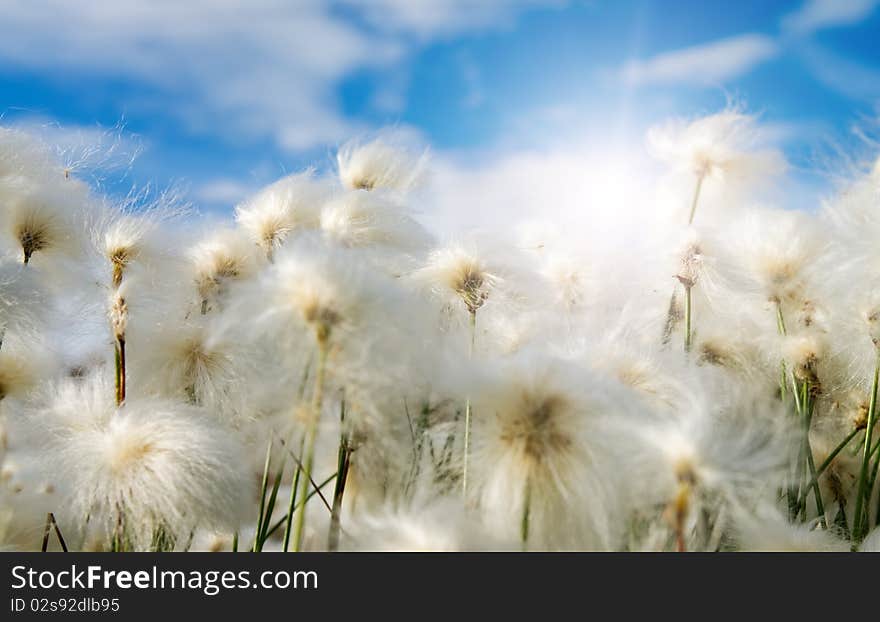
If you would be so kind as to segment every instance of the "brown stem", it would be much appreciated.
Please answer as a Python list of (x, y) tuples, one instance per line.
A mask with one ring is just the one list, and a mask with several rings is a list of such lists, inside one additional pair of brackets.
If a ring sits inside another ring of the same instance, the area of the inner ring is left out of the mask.
[(53, 513), (48, 512), (41, 549), (42, 552), (47, 552), (48, 546), (48, 542), (50, 531), (50, 527), (53, 528), (63, 552), (68, 552), (67, 546)]
[(117, 406), (121, 406), (125, 400), (126, 394), (126, 370), (125, 347), (125, 341), (124, 334), (116, 337), (116, 400)]

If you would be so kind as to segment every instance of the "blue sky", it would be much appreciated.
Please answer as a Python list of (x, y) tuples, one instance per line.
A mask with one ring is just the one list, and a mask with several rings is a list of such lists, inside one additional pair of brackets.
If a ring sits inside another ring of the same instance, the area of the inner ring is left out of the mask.
[[(111, 191), (129, 185), (184, 183), (193, 202), (206, 210), (223, 211), (260, 185), (312, 163), (330, 169), (337, 144), (389, 125), (432, 147), (444, 181), (467, 188), (503, 187), (505, 174), (522, 177), (553, 162), (570, 177), (579, 165), (569, 157), (593, 149), (589, 158), (640, 148), (644, 128), (664, 117), (714, 112), (732, 98), (760, 116), (779, 141), (806, 187), (822, 187), (822, 155), (831, 143), (849, 145), (855, 127), (873, 127), (880, 111), (880, 9), (878, 0), (704, 1), (666, 0), (339, 0), (136, 2), (3, 0), (0, 27), (0, 107), (4, 123), (36, 128), (61, 145), (82, 145), (108, 128), (124, 124), (117, 172), (104, 177)], [(124, 155), (136, 151), (141, 154), (129, 170)]]

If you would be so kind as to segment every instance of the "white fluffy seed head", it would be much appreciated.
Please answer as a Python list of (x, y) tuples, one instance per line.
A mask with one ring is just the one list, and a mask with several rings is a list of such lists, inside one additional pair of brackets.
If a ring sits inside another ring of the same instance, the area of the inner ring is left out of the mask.
[(238, 224), (254, 242), (258, 244), (269, 257), (293, 235), (298, 231), (313, 229), (319, 225), (320, 209), (329, 196), (328, 188), (324, 184), (314, 178), (311, 170), (301, 173), (284, 177), (260, 191), (257, 195), (236, 207), (235, 217)]
[(729, 235), (728, 247), (732, 253), (732, 260), (741, 270), (742, 275), (753, 288), (765, 298), (774, 302), (792, 301), (799, 302), (805, 288), (809, 284), (810, 270), (819, 260), (823, 252), (824, 243), (811, 218), (800, 212), (771, 209), (754, 209), (737, 221)]
[(547, 253), (540, 265), (540, 273), (548, 282), (553, 300), (563, 311), (572, 312), (581, 311), (598, 297), (597, 277), (589, 264), (582, 258), (574, 254), (554, 253)]
[(814, 383), (818, 383), (817, 371), (820, 364), (824, 361), (828, 350), (827, 335), (815, 331), (811, 332), (801, 332), (785, 336), (782, 346), (784, 357), (791, 365), (796, 377), (800, 380), (808, 380)]
[(740, 550), (755, 552), (843, 552), (850, 550), (850, 544), (834, 535), (830, 530), (813, 529), (807, 524), (799, 525), (790, 523), (774, 508), (765, 504), (760, 506), (752, 513), (739, 509), (735, 522), (735, 529)]
[(136, 268), (165, 279), (179, 271), (182, 266), (184, 242), (169, 226), (179, 214), (173, 207), (159, 204), (136, 213), (114, 208), (108, 209), (93, 230), (93, 243), (103, 264), (100, 269), (102, 274), (110, 274), (112, 287), (118, 287), (127, 273)]
[(38, 259), (58, 257), (70, 258), (78, 256), (84, 248), (85, 216), (87, 201), (87, 191), (79, 182), (71, 181), (69, 188), (50, 185), (42, 185), (32, 180), (20, 179), (10, 184), (1, 184), (0, 197), (5, 204), (0, 223), (4, 232), (17, 248), (20, 260), (26, 264)]
[(158, 331), (153, 331), (134, 344), (129, 366), (136, 383), (146, 385), (149, 392), (201, 406), (221, 419), (235, 422), (244, 410), (244, 401), (247, 395), (245, 374), (253, 366), (254, 358), (248, 348), (234, 341), (231, 336), (218, 330), (199, 316), (193, 316), (190, 321), (163, 327)]
[(220, 303), (226, 295), (230, 286), (234, 283), (244, 281), (255, 275), (259, 267), (259, 263), (254, 244), (239, 232), (231, 229), (219, 229), (195, 245), (189, 253), (193, 268), (196, 289), (203, 306), (203, 311), (209, 310), (213, 303)]
[(344, 186), (352, 190), (388, 190), (398, 192), (406, 192), (417, 186), (423, 177), (427, 158), (426, 154), (416, 155), (387, 138), (379, 138), (367, 143), (351, 142), (343, 146), (337, 154), (339, 176)]
[(121, 279), (125, 268), (132, 262), (137, 260), (143, 252), (142, 241), (145, 233), (144, 224), (134, 217), (123, 217), (111, 224), (103, 233), (103, 255), (111, 265), (114, 276), (114, 283)]
[(502, 542), (465, 512), (461, 504), (446, 500), (441, 500), (424, 507), (417, 507), (404, 510), (386, 507), (376, 512), (358, 514), (346, 528), (343, 549), (354, 551), (417, 552), (442, 552), (508, 550), (517, 550), (517, 542)]
[(472, 396), (473, 419), (473, 455), (470, 476), (474, 482), (475, 497), (490, 529), (514, 541), (519, 535), (523, 514), (528, 506), (530, 528), (529, 547), (536, 548), (604, 549), (613, 546), (617, 528), (612, 519), (617, 499), (614, 483), (616, 466), (608, 447), (611, 431), (610, 422), (628, 407), (617, 400), (619, 388), (587, 370), (577, 369), (572, 361), (534, 361), (525, 356), (511, 362), (497, 376), (474, 389)]
[(716, 178), (721, 180), (735, 178), (762, 176), (780, 172), (785, 168), (785, 161), (780, 152), (762, 147), (761, 134), (754, 118), (732, 109), (690, 121), (677, 120), (652, 128), (648, 134), (648, 144), (653, 155), (676, 169), (687, 172), (704, 179)]
[(33, 136), (25, 132), (10, 128), (0, 127), (0, 178), (7, 178), (28, 177), (32, 178), (45, 177), (59, 179), (64, 176), (48, 148)]
[(0, 258), (0, 330), (13, 333), (30, 332), (43, 323), (48, 315), (50, 298), (39, 271), (33, 270), (34, 266), (24, 266), (19, 262)]
[(880, 347), (880, 304), (877, 305), (871, 304), (861, 308), (861, 317), (864, 323), (862, 328), (870, 338), (875, 347)]
[(724, 388), (729, 381), (723, 378), (708, 378), (702, 386), (697, 386), (689, 397), (690, 404), (684, 406), (670, 418), (665, 417), (643, 424), (636, 434), (645, 444), (645, 456), (653, 456), (658, 462), (649, 461), (645, 466), (645, 499), (659, 494), (661, 503), (673, 498), (683, 477), (693, 490), (736, 498), (783, 483), (788, 464), (798, 443), (798, 432), (785, 420), (783, 406), (764, 395), (738, 394)]
[(366, 193), (348, 192), (330, 201), (323, 207), (320, 217), (320, 226), (323, 233), (334, 242), (349, 247), (384, 247), (410, 252), (421, 250), (428, 244), (430, 237), (424, 228), (409, 215), (403, 206), (392, 203), (387, 199)]
[(41, 344), (16, 339), (12, 336), (4, 336), (2, 346), (0, 350), (0, 400), (7, 398), (23, 398), (32, 390), (36, 388), (41, 381), (54, 370), (46, 352), (43, 351)]
[[(679, 315), (683, 317), (683, 305), (685, 291), (690, 287), (694, 308), (707, 309), (713, 313), (724, 313), (738, 296), (729, 261), (726, 261), (722, 231), (707, 227), (690, 227), (675, 234), (669, 242), (670, 254), (666, 257), (670, 260), (669, 271), (674, 280), (673, 287), (676, 294), (676, 309)], [(701, 317), (707, 317), (704, 310)]]
[(477, 253), (459, 244), (453, 244), (433, 250), (429, 255), (425, 266), (415, 273), (416, 279), (428, 286), (443, 299), (451, 303), (457, 302), (469, 312), (474, 313), (484, 305), (489, 298), (500, 277), (491, 271), (486, 261)]
[(357, 252), (331, 248), (311, 240), (303, 240), (288, 246), (280, 253), (271, 269), (263, 273), (259, 286), (264, 303), (257, 317), (258, 323), (274, 334), (301, 335), (304, 329), (322, 345), (332, 340), (337, 341), (357, 327), (368, 324), (371, 309), (381, 302), (383, 294), (381, 289), (377, 290), (369, 268)]
[(137, 548), (148, 546), (158, 529), (176, 538), (185, 536), (194, 526), (229, 528), (237, 525), (240, 510), (251, 493), (249, 475), (242, 470), (246, 462), (241, 448), (228, 432), (197, 408), (173, 401), (149, 399), (128, 400), (121, 409), (115, 408), (112, 385), (99, 375), (83, 379), (64, 381), (57, 386), (46, 409), (45, 422), (49, 431), (53, 471), (67, 479), (71, 493), (70, 510), (85, 524), (86, 516), (108, 540), (116, 533)]
[(690, 390), (687, 385), (688, 377), (687, 369), (681, 358), (674, 353), (656, 354), (646, 347), (639, 345), (635, 338), (620, 331), (614, 331), (592, 347), (587, 362), (592, 368), (617, 380), (623, 385), (634, 391), (634, 398), (639, 397), (646, 402), (652, 411), (662, 411), (675, 412), (687, 403)]

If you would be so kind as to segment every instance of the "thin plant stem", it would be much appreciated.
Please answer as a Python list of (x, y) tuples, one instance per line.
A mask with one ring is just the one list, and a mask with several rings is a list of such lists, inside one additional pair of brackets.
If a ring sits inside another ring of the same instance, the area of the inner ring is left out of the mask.
[(682, 530), (676, 530), (676, 552), (683, 553), (687, 552), (687, 548), (683, 532)]
[(232, 548), (232, 552), (238, 552), (239, 535), (239, 531), (237, 530), (236, 530), (233, 535)]
[(787, 390), (786, 373), (786, 364), (784, 358), (780, 362), (780, 399), (784, 402), (786, 399)]
[(676, 292), (673, 290), (668, 308), (666, 320), (665, 322), (661, 339), (661, 344), (665, 346), (670, 342), (672, 334), (677, 323), (680, 319), (678, 313)]
[(781, 304), (782, 301), (776, 300), (775, 304), (776, 314), (777, 327), (778, 333), (782, 336), (787, 336), (787, 331)]
[[(430, 403), (423, 403), (419, 417), (416, 421), (416, 431), (414, 435), (413, 465), (405, 489), (406, 496), (411, 499), (414, 493), (415, 487), (421, 474), (421, 466), (423, 458), (426, 439), (426, 431), (429, 425), (429, 416), (431, 412)], [(428, 437), (429, 450), (433, 460), (433, 444)]]
[(343, 498), (350, 465), (351, 453), (348, 436), (344, 430), (345, 414), (345, 400), (341, 400), (340, 419), (343, 426), (338, 453), (337, 475), (332, 507), (330, 526), (328, 536), (328, 551), (332, 552), (338, 550), (339, 538), (341, 526), (341, 514)]
[[(781, 305), (781, 301), (776, 300), (775, 306), (776, 308), (776, 318), (778, 335), (786, 336), (787, 332)], [(781, 399), (785, 401), (786, 395), (786, 384), (786, 364), (783, 358), (780, 363), (781, 372), (780, 381), (780, 389)]]
[[(691, 330), (692, 298), (691, 286), (685, 285), (685, 352), (689, 352), (691, 348)], [(688, 226), (692, 225), (695, 217), (705, 173), (700, 171), (697, 177), (691, 203), (688, 221)], [(668, 342), (675, 324), (675, 306), (676, 300), (674, 291), (670, 301), (666, 324), (664, 325), (663, 340), (664, 344)]]
[[(292, 526), (294, 522), (292, 518), (295, 510), (301, 470), (298, 464), (294, 470), (294, 476), (291, 488), (290, 497), (286, 519), (286, 524), (283, 539), (283, 552), (288, 552)], [(305, 440), (304, 434), (300, 439), (299, 450), (298, 454), (301, 456)]]
[(125, 522), (123, 512), (121, 507), (117, 506), (116, 511), (117, 518), (116, 521), (111, 539), (111, 552), (123, 552), (127, 549), (128, 543), (125, 534)]
[(528, 545), (530, 522), (531, 498), (531, 485), (530, 480), (527, 479), (525, 486), (523, 508), (521, 520), (521, 526), (520, 530), (522, 549), (524, 551), (528, 550)]
[(877, 443), (875, 443), (875, 444), (871, 451), (872, 457), (873, 455), (873, 454), (877, 453), (878, 449), (880, 449), (880, 441), (879, 439)]
[(418, 476), (420, 463), (422, 441), (421, 440), (422, 432), (420, 427), (418, 434), (410, 414), (406, 398), (403, 401), (404, 411), (406, 415), (411, 434), (413, 456), (411, 466), (404, 487), (404, 496), (409, 497), (410, 490)]
[(870, 463), (871, 443), (872, 430), (876, 413), (878, 386), (880, 379), (880, 347), (875, 354), (875, 362), (865, 435), (863, 459), (859, 477), (854, 518), (853, 540), (855, 544), (860, 542), (864, 535), (864, 527), (867, 527), (867, 519), (863, 522), (862, 513), (866, 495), (871, 493), (866, 490)]
[[(803, 478), (802, 470), (806, 460), (805, 453), (805, 443), (801, 443), (797, 456), (793, 466), (792, 481), (789, 487), (787, 497), (790, 516), (792, 520), (796, 519), (800, 513), (801, 509), (801, 497)], [(798, 384), (793, 370), (789, 370), (789, 374), (791, 385), (791, 392), (794, 399), (795, 411), (796, 416), (803, 417), (804, 413), (803, 407), (806, 396), (802, 396), (798, 388)], [(806, 497), (806, 489), (803, 489), (804, 495)]]
[(809, 445), (808, 387), (806, 382), (801, 383), (800, 387), (798, 387), (796, 377), (792, 371), (792, 390), (800, 395), (800, 402), (801, 408), (798, 413), (801, 420), (803, 438), (800, 450), (801, 455), (799, 464), (797, 466), (797, 480), (799, 488), (799, 498), (798, 503), (806, 506), (806, 499), (809, 489), (805, 487), (801, 488), (804, 484), (803, 479), (803, 473), (807, 460), (807, 456)]
[[(321, 492), (319, 486), (311, 476), (307, 479), (311, 485), (317, 492), (318, 497), (329, 513), (333, 510), (330, 504)], [(300, 473), (303, 471), (303, 462), (286, 444), (283, 439), (277, 439), (287, 451), (288, 455), (293, 459), (297, 466)], [(311, 497), (310, 493), (309, 497)]]
[[(468, 472), (469, 464), (470, 442), (472, 411), (471, 399), (469, 395), (466, 400), (465, 415), (465, 421), (463, 459), (462, 484), (463, 493), (466, 497), (468, 489)], [(473, 358), (476, 334), (476, 310), (470, 310), (470, 335), (469, 358)]]
[(125, 400), (126, 394), (126, 365), (125, 338), (121, 336), (116, 337), (115, 352), (115, 366), (116, 372), (115, 376), (116, 384), (116, 402), (117, 406), (121, 406)]
[(671, 516), (674, 530), (676, 547), (676, 552), (687, 552), (687, 547), (685, 533), (685, 527), (689, 510), (691, 493), (692, 493), (691, 485), (688, 479), (680, 477), (676, 494), (668, 509), (671, 511)]
[(259, 535), (264, 516), (266, 497), (266, 493), (268, 486), (269, 471), (270, 467), (273, 441), (270, 439), (267, 449), (264, 469), (261, 482), (260, 499), (257, 524), (254, 543), (252, 549), (255, 553), (257, 549), (257, 543), (259, 539)]
[(816, 508), (822, 528), (827, 529), (827, 521), (825, 515), (825, 509), (818, 481), (809, 434), (815, 403), (810, 399), (809, 392), (809, 381), (804, 381), (804, 395), (807, 406), (805, 414), (805, 450), (808, 470), (810, 477), (810, 483), (805, 487), (803, 502), (806, 506), (806, 501), (809, 494), (809, 490), (812, 488), (815, 500)]
[[(876, 460), (874, 464), (870, 478), (869, 487), (868, 485), (865, 502), (865, 532), (867, 533), (870, 520), (870, 502), (878, 474), (878, 470), (880, 470), (880, 460)], [(880, 523), (880, 515), (875, 518), (875, 524)]]
[(802, 412), (802, 403), (800, 394), (797, 388), (797, 384), (795, 376), (793, 371), (790, 371), (790, 378), (792, 385), (792, 394), (794, 398), (796, 414), (800, 415)]
[(47, 552), (48, 548), (49, 534), (50, 536), (52, 518), (52, 514), (48, 512), (47, 516), (42, 539), (41, 552)]
[(685, 285), (685, 304), (684, 317), (685, 325), (684, 346), (684, 350), (687, 354), (691, 351), (692, 343), (692, 286)]
[[(300, 438), (299, 447), (297, 453), (293, 456), (296, 463), (290, 494), (288, 509), (286, 516), (285, 529), (283, 540), (283, 551), (288, 553), (293, 521), (293, 515), (295, 510), (301, 472), (301, 463), (298, 456), (301, 456), (304, 448), (305, 440), (304, 433)], [(301, 401), (305, 393), (306, 386), (314, 355), (310, 354), (309, 358), (304, 368), (300, 383), (298, 389), (298, 399)], [(268, 254), (271, 256), (271, 247)], [(288, 453), (291, 453), (288, 448)]]
[(818, 485), (818, 481), (821, 476), (837, 456), (852, 440), (860, 431), (860, 428), (855, 428), (838, 444), (820, 465), (816, 468), (811, 480), (808, 485), (808, 488)]
[[(666, 344), (670, 341), (673, 330), (678, 320), (676, 306), (676, 295), (673, 291), (670, 302), (662, 337), (662, 344)], [(686, 297), (685, 304), (685, 352), (689, 352), (691, 347), (691, 304), (692, 304), (690, 287), (685, 286)], [(695, 217), (705, 173), (701, 172), (697, 174), (694, 191), (691, 202), (688, 222), (688, 226), (692, 225)]]
[(54, 513), (50, 512), (49, 516), (53, 526), (55, 533), (63, 552), (68, 552), (68, 548), (59, 526), (54, 515)]
[[(293, 522), (289, 519), (297, 509), (302, 506), (304, 502), (300, 499), (290, 510), (287, 515), (278, 520), (267, 532), (266, 537), (271, 537), (282, 525), (289, 526)], [(312, 490), (306, 498), (305, 502), (306, 502), (316, 495), (321, 495), (320, 490), (325, 487), (328, 483), (336, 478), (337, 474), (333, 473), (319, 484), (315, 485)], [(287, 552), (286, 548), (283, 552)]]
[(688, 222), (688, 225), (692, 225), (694, 220), (695, 215), (700, 196), (702, 185), (705, 177), (705, 173), (699, 173), (697, 177), (691, 204)]
[[(791, 481), (788, 486), (786, 494), (789, 511), (789, 516), (792, 521), (796, 520), (800, 507), (799, 473), (802, 456), (802, 446), (798, 451), (797, 459), (791, 467), (790, 473)], [(792, 394), (794, 398), (796, 412), (800, 414), (800, 399), (796, 388), (793, 373), (792, 375)]]
[(278, 492), (282, 478), (286, 461), (283, 461), (274, 481), (270, 495), (263, 514), (261, 523), (258, 526), (254, 544), (254, 552), (261, 552), (265, 542), (268, 537), (267, 532), (269, 528), (269, 524), (275, 507)]
[(676, 524), (675, 532), (676, 546), (676, 552), (682, 553), (687, 552), (687, 547), (684, 532), (684, 526), (682, 521)]
[[(312, 415), (309, 422), (306, 439), (305, 454), (302, 466), (303, 475), (301, 495), (304, 499), (308, 490), (314, 458), (315, 441), (317, 436), (318, 422), (322, 408), (324, 384), (328, 351), (328, 344), (326, 338), (318, 340), (318, 358), (312, 404)], [(293, 534), (293, 550), (297, 552), (301, 550), (304, 533), (306, 506), (305, 504), (296, 516)]]

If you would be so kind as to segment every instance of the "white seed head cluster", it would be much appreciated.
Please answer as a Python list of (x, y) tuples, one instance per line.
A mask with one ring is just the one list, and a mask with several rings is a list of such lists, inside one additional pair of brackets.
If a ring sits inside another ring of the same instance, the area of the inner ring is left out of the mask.
[[(238, 204), (227, 219), (200, 219), (165, 196), (154, 203), (100, 195), (54, 159), (52, 148), (19, 131), (0, 128), (0, 548), (39, 550), (50, 511), (68, 547), (77, 550), (230, 550), (406, 550), (457, 551), (470, 550), (878, 550), (878, 380), (880, 352), (880, 186), (875, 163), (816, 208), (791, 211), (773, 206), (764, 190), (786, 167), (756, 118), (736, 109), (713, 115), (663, 124), (648, 132), (648, 149), (667, 167), (645, 212), (647, 243), (604, 239), (566, 223), (513, 223), (486, 231), (429, 231), (420, 209), (430, 188), (425, 154), (387, 135), (342, 146), (334, 170), (310, 169), (284, 177)], [(53, 530), (47, 548), (62, 547)]]

